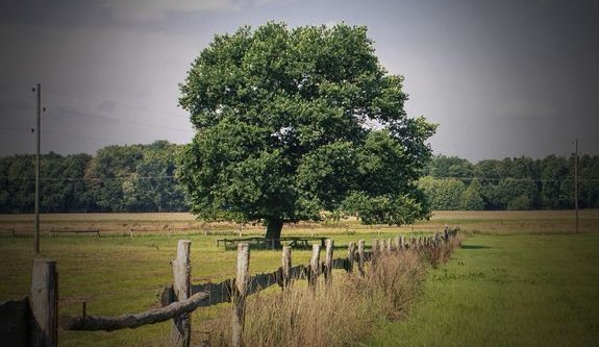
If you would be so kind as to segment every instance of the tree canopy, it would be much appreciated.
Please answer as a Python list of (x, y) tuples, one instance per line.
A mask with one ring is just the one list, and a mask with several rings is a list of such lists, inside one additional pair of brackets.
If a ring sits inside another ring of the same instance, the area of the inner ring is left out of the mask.
[(388, 74), (378, 61), (366, 28), (339, 24), (333, 27), (311, 26), (288, 28), (285, 24), (271, 22), (254, 29), (244, 26), (232, 34), (217, 35), (211, 44), (200, 53), (191, 67), (181, 89), (180, 105), (189, 112), (196, 131), (195, 137), (182, 153), (179, 176), (188, 191), (193, 212), (202, 219), (264, 222), (267, 226), (267, 238), (279, 238), (283, 223), (304, 220), (319, 220), (326, 216), (356, 215), (365, 223), (409, 223), (429, 215), (429, 209), (423, 194), (415, 184), (432, 152), (426, 141), (437, 128), (422, 118), (408, 118), (403, 108), (407, 97), (402, 88), (403, 77)]

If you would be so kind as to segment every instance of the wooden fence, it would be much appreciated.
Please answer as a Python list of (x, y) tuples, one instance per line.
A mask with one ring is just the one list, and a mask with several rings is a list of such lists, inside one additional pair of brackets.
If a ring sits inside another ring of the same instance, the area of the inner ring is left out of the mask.
[(58, 287), (58, 278), (56, 270), (56, 262), (50, 259), (36, 258), (33, 265), (32, 279), (29, 296), (23, 299), (0, 303), (0, 346), (25, 347), (57, 347)]
[(130, 328), (172, 320), (171, 347), (190, 347), (191, 327), (190, 313), (199, 308), (232, 301), (234, 308), (234, 318), (232, 324), (232, 342), (235, 347), (242, 346), (243, 329), (245, 318), (245, 305), (247, 296), (257, 293), (273, 285), (278, 285), (284, 289), (294, 280), (303, 279), (308, 281), (310, 287), (315, 288), (319, 276), (323, 275), (326, 284), (332, 283), (332, 269), (342, 269), (349, 273), (353, 272), (356, 264), (360, 275), (364, 275), (364, 263), (374, 261), (383, 253), (400, 252), (409, 249), (420, 251), (430, 251), (451, 241), (457, 234), (457, 229), (446, 228), (443, 233), (437, 233), (433, 236), (406, 239), (401, 235), (393, 239), (374, 240), (370, 250), (366, 250), (364, 241), (350, 242), (346, 257), (333, 258), (334, 240), (326, 239), (324, 261), (320, 260), (321, 244), (312, 245), (312, 256), (309, 264), (292, 267), (291, 247), (283, 247), (281, 266), (276, 271), (250, 276), (248, 272), (250, 246), (245, 243), (238, 244), (237, 269), (237, 277), (215, 284), (211, 283), (192, 285), (191, 281), (190, 240), (178, 240), (176, 259), (172, 261), (173, 275), (173, 284), (164, 288), (160, 295), (161, 307), (138, 313), (115, 316), (90, 316), (86, 314), (84, 304), (82, 316), (63, 316), (58, 319), (58, 311), (57, 300), (58, 296), (56, 262), (49, 259), (35, 259), (34, 263), (30, 297), (0, 304), (0, 320), (10, 323), (0, 325), (0, 346), (33, 347), (57, 346), (57, 329), (91, 331), (99, 330), (108, 331)]

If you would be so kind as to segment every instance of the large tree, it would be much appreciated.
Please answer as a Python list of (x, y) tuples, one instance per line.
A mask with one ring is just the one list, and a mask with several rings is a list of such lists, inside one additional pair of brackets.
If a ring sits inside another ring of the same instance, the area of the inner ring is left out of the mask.
[(402, 89), (403, 76), (388, 75), (374, 53), (373, 43), (367, 36), (367, 28), (340, 24), (333, 27), (309, 26), (291, 29), (284, 24), (271, 22), (257, 28), (242, 27), (233, 34), (217, 35), (195, 60), (181, 88), (180, 105), (189, 112), (197, 134), (182, 153), (179, 177), (189, 192), (193, 212), (200, 218), (211, 220), (233, 220), (241, 222), (264, 222), (267, 227), (266, 238), (279, 239), (283, 223), (305, 220), (319, 220), (327, 216), (357, 215), (364, 223), (404, 224), (428, 216), (429, 209), (422, 192), (414, 185), (431, 154), (427, 140), (436, 129), (423, 118), (408, 118), (403, 110), (407, 96)]

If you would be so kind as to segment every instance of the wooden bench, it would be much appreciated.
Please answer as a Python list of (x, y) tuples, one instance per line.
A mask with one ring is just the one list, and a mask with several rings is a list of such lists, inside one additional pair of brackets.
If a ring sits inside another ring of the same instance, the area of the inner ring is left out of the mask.
[(100, 230), (98, 229), (80, 228), (64, 228), (60, 229), (56, 228), (54, 228), (49, 231), (50, 237), (52, 233), (95, 233), (99, 239), (100, 236)]
[(274, 249), (278, 240), (282, 245), (283, 243), (293, 248), (310, 248), (310, 241), (319, 241), (324, 248), (325, 238), (323, 237), (299, 237), (292, 236), (288, 237), (282, 237), (279, 239), (268, 239), (261, 237), (257, 237), (225, 239), (217, 239), (217, 247), (222, 243), (225, 249), (235, 249), (239, 243), (246, 243), (259, 248)]

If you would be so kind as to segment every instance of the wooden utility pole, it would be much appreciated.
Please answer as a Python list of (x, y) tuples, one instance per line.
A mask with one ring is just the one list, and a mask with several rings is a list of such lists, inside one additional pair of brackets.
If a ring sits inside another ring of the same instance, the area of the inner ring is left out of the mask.
[(574, 200), (575, 198), (575, 206), (576, 226), (576, 233), (579, 233), (579, 221), (578, 190), (578, 155), (579, 157), (578, 150), (578, 139), (576, 139), (575, 142), (575, 146), (574, 167), (574, 175), (575, 195)]
[(41, 151), (41, 115), (42, 111), (41, 100), (41, 85), (39, 82), (36, 89), (37, 95), (37, 109), (36, 130), (35, 128), (36, 136), (36, 156), (35, 179), (35, 220), (34, 224), (35, 234), (34, 239), (35, 247), (34, 245), (35, 254), (38, 255), (40, 250), (39, 244), (40, 224), (40, 219), (39, 215), (40, 209), (40, 187)]

